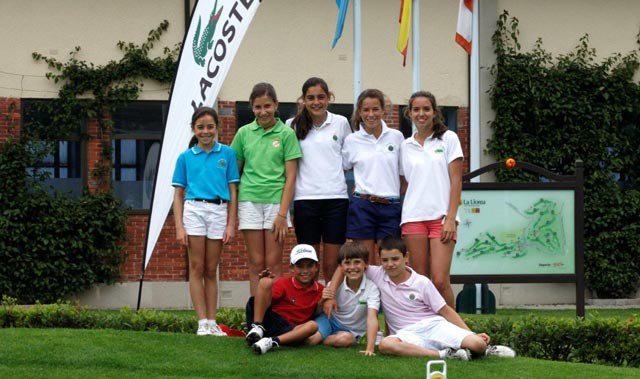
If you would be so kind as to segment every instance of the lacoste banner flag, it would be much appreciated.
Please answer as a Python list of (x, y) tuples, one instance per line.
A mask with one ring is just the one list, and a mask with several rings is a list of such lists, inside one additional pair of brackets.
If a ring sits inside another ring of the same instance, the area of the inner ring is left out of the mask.
[(260, 4), (260, 0), (199, 0), (195, 5), (189, 27), (184, 39), (176, 77), (172, 87), (169, 108), (160, 154), (150, 213), (143, 271), (147, 267), (168, 213), (171, 207), (174, 193), (171, 183), (176, 161), (180, 153), (187, 149), (191, 136), (190, 120), (195, 109), (203, 105), (212, 106), (224, 81), (239, 46)]

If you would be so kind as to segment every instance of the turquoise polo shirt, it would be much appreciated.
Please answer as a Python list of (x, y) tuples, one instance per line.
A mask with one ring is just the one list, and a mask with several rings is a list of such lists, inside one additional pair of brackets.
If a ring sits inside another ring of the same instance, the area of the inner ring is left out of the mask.
[(236, 134), (231, 145), (235, 152), (238, 160), (244, 162), (242, 175), (239, 188), (239, 201), (248, 201), (260, 203), (271, 203), (276, 204), (280, 203), (285, 182), (285, 162), (290, 160), (297, 159), (302, 156), (300, 147), (294, 130), (285, 124), (278, 118), (276, 124), (270, 130), (266, 131), (255, 121), (240, 128)]
[(188, 150), (180, 154), (177, 161), (172, 180), (172, 186), (177, 187), (181, 187), (186, 189), (185, 200), (200, 199), (217, 199), (230, 200), (229, 183), (239, 182), (239, 175), (236, 157), (233, 149), (228, 146), (216, 142), (213, 147), (208, 153), (195, 145)]

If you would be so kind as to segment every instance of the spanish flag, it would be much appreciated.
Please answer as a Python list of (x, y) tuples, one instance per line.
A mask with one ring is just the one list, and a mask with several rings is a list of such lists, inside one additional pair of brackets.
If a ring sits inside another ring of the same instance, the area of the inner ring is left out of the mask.
[(472, 38), (473, 8), (474, 0), (460, 0), (459, 10), (455, 40), (470, 56), (471, 54)]
[(411, 20), (412, 0), (401, 0), (400, 14), (399, 19), (400, 26), (398, 38), (397, 43), (397, 49), (403, 56), (403, 66), (406, 66), (407, 51), (410, 33), (411, 25)]

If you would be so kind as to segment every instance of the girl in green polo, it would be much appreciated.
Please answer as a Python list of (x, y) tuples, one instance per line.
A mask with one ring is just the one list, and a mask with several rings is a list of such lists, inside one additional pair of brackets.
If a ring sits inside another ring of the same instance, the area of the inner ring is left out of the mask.
[(255, 119), (252, 123), (245, 125), (239, 129), (231, 145), (236, 153), (239, 168), (242, 172), (239, 189), (238, 206), (239, 228), (243, 233), (249, 259), (250, 291), (253, 297), (258, 283), (258, 274), (268, 268), (278, 278), (282, 273), (282, 260), (284, 240), (291, 224), (289, 216), (289, 208), (293, 197), (297, 167), (297, 161), (301, 156), (301, 150), (294, 131), (275, 116), (278, 105), (275, 89), (268, 83), (258, 83), (253, 88), (249, 100)]

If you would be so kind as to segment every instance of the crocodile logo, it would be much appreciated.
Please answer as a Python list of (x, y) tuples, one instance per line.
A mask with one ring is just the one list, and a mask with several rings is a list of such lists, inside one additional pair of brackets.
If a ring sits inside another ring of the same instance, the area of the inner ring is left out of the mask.
[(216, 27), (223, 9), (222, 6), (217, 12), (217, 0), (215, 1), (214, 7), (208, 22), (201, 35), (200, 36), (201, 26), (201, 19), (199, 18), (193, 41), (193, 54), (195, 62), (204, 68), (205, 62), (205, 56), (207, 55), (208, 51), (212, 49), (214, 43), (213, 38)]

